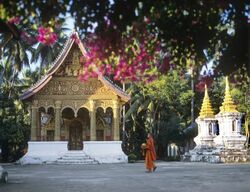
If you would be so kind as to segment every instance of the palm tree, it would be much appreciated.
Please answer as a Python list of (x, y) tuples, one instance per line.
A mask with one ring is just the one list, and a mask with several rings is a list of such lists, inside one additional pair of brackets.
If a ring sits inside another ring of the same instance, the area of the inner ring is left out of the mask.
[(23, 154), (22, 151), (26, 145), (29, 137), (29, 133), (28, 124), (29, 120), (28, 115), (27, 108), (19, 99), (19, 95), (24, 88), (28, 86), (24, 84), (24, 82), (18, 76), (19, 73), (12, 67), (10, 63), (5, 60), (0, 63), (0, 73), (2, 74), (1, 78), (0, 89), (0, 147), (2, 150), (3, 159), (6, 161), (13, 160), (17, 160)]
[(28, 54), (30, 53), (30, 54), (34, 51), (32, 46), (37, 42), (35, 41), (34, 40), (34, 30), (29, 29), (29, 27), (25, 25), (19, 26), (18, 27), (14, 24), (6, 22), (6, 23), (2, 21), (0, 23), (1, 29), (0, 33), (2, 33), (0, 36), (0, 58), (2, 59), (6, 59), (6, 62), (11, 64), (11, 65), (16, 71), (20, 71), (24, 66), (29, 67), (29, 58)]
[(39, 43), (36, 39), (37, 31), (26, 24), (20, 25), (11, 24), (7, 22), (0, 21), (0, 27), (1, 25), (0, 34), (0, 59), (6, 59), (16, 71), (21, 71), (25, 67), (30, 67), (30, 63), (36, 63), (40, 68), (45, 67), (52, 63), (52, 62), (58, 54), (62, 47), (66, 39), (64, 32), (70, 29), (63, 27), (55, 27), (55, 31), (53, 32), (57, 34), (57, 41), (53, 45), (49, 46)]
[(42, 68), (51, 65), (54, 60), (61, 50), (67, 38), (65, 34), (65, 32), (69, 30), (68, 28), (63, 27), (61, 28), (55, 28), (55, 29), (54, 33), (57, 34), (57, 38), (56, 42), (52, 45), (48, 46), (41, 43), (38, 43), (36, 48), (32, 53), (31, 63), (39, 63), (39, 68), (42, 69)]
[(12, 67), (10, 62), (7, 62), (7, 60), (5, 60), (0, 63), (1, 69), (0, 67), (1, 78), (1, 82), (0, 86), (1, 94), (7, 96), (7, 99), (9, 99), (14, 95), (18, 94), (19, 91), (18, 86), (20, 83), (20, 81), (18, 77), (18, 72)]

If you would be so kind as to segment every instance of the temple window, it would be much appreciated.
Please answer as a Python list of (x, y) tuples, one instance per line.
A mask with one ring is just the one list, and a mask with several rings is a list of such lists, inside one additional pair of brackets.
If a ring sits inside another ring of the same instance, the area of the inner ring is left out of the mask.
[(236, 130), (237, 124), (237, 120), (233, 120), (232, 123), (232, 132), (235, 132)]
[(212, 135), (213, 131), (212, 130), (213, 128), (212, 123), (209, 123), (209, 135)]
[(215, 126), (216, 131), (215, 134), (218, 135), (220, 134), (219, 124), (218, 121), (216, 121)]

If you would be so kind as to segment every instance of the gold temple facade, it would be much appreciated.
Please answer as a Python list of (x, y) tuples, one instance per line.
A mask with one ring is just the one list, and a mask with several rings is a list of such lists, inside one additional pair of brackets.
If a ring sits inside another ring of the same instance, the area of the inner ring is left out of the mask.
[(100, 74), (97, 78), (91, 78), (84, 82), (79, 81), (78, 78), (82, 71), (82, 67), (80, 63), (80, 57), (86, 53), (83, 44), (79, 40), (77, 33), (73, 32), (77, 39), (69, 38), (65, 44), (63, 49), (54, 62), (51, 67), (43, 78), (20, 96), (22, 100), (29, 104), (31, 119), (31, 141), (68, 141), (68, 146), (69, 150), (82, 150), (83, 141), (116, 141), (120, 140), (120, 117), (122, 106), (131, 98), (111, 81)]

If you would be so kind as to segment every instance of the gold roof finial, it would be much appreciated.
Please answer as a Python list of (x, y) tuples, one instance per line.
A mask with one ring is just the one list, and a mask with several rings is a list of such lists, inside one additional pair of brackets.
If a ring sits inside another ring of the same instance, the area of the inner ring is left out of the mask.
[(202, 105), (199, 116), (199, 118), (209, 118), (214, 117), (214, 113), (212, 109), (212, 108), (208, 94), (207, 86), (205, 83), (205, 93)]
[(221, 113), (232, 112), (239, 112), (236, 110), (236, 106), (233, 101), (230, 93), (230, 90), (228, 77), (226, 77), (226, 81), (225, 94), (224, 100), (221, 107), (220, 106), (220, 111)]

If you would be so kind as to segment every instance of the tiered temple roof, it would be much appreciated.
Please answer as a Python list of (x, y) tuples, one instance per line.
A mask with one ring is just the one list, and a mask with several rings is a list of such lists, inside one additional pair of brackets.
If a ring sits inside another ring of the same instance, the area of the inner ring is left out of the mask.
[[(24, 100), (28, 99), (43, 88), (52, 78), (53, 75), (59, 68), (63, 63), (74, 43), (76, 43), (78, 46), (82, 54), (83, 54), (85, 57), (87, 52), (82, 42), (79, 37), (78, 33), (74, 31), (73, 31), (64, 45), (64, 46), (61, 52), (60, 52), (48, 71), (46, 75), (44, 76), (36, 83), (22, 94), (20, 97), (21, 100)], [(126, 102), (130, 100), (130, 96), (126, 93), (118, 86), (109, 79), (108, 78), (103, 76), (102, 74), (97, 72), (98, 74), (98, 78), (104, 85), (110, 89), (119, 96), (122, 100)]]
[(214, 117), (214, 113), (212, 109), (211, 103), (209, 98), (207, 89), (207, 85), (205, 85), (205, 93), (202, 105), (199, 116), (199, 118), (210, 118)]
[(239, 112), (236, 110), (236, 106), (233, 101), (230, 93), (230, 90), (228, 77), (226, 77), (226, 81), (225, 94), (224, 100), (221, 107), (220, 108), (220, 113), (235, 112)]

